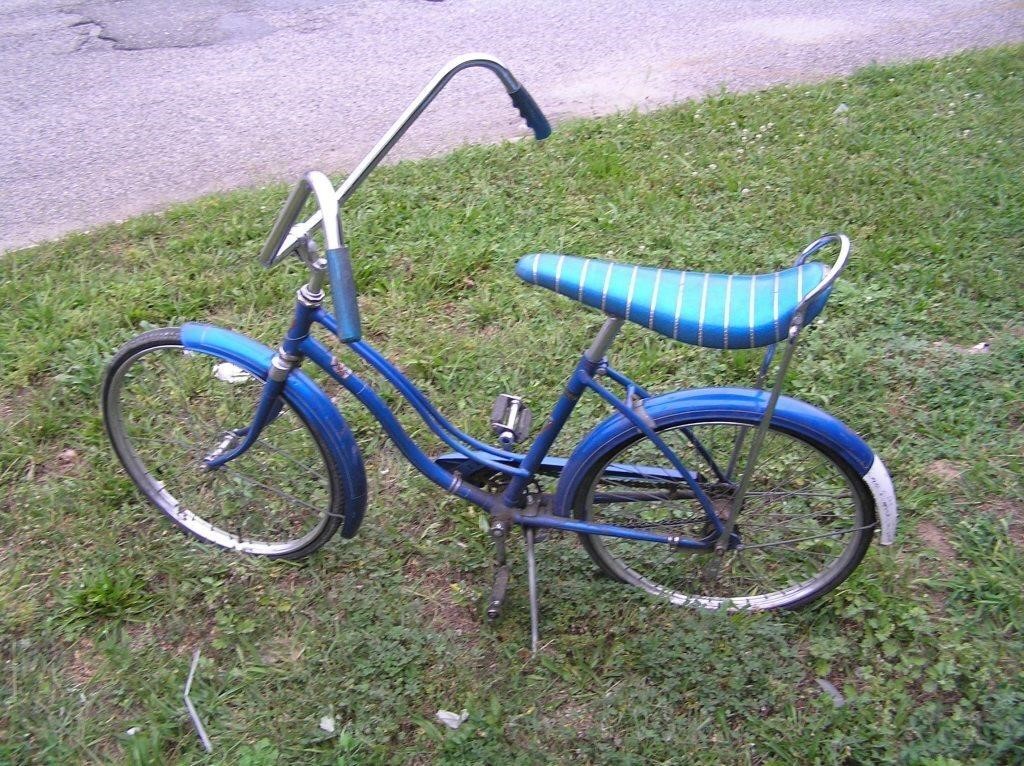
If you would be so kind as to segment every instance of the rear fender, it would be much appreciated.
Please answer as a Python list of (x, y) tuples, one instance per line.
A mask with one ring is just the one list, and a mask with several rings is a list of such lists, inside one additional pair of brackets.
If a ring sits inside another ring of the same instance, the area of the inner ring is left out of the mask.
[[(286, 381), (285, 394), (289, 402), (311, 426), (318, 431), (338, 468), (344, 499), (344, 518), (340, 531), (342, 537), (351, 538), (356, 534), (363, 518), (367, 501), (366, 478), (361, 454), (348, 425), (323, 391), (311, 378), (300, 370), (292, 370)], [(181, 339), (186, 348), (220, 357), (253, 374), (266, 379), (274, 351), (252, 339), (229, 330), (206, 324), (187, 323), (181, 327)]]
[[(881, 532), (880, 543), (887, 546), (894, 541), (898, 514), (892, 481), (886, 467), (865, 442), (847, 426), (827, 412), (793, 398), (784, 396), (778, 399), (771, 423), (785, 430), (823, 444), (851, 466), (864, 482), (874, 500)], [(685, 423), (720, 418), (739, 419), (755, 426), (760, 422), (770, 395), (768, 391), (738, 388), (706, 388), (674, 392), (643, 400), (644, 409), (656, 425), (671, 422)], [(602, 453), (636, 432), (636, 426), (616, 412), (597, 426), (578, 446), (568, 460), (556, 490), (554, 513), (569, 517), (576, 487), (593, 465), (591, 456)]]

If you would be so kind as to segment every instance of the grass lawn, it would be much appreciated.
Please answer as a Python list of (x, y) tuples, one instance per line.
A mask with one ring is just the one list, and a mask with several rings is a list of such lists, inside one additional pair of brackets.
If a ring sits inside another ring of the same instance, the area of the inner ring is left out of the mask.
[[(255, 256), (284, 198), (283, 186), (217, 196), (3, 257), (0, 266), (0, 700), (0, 763), (434, 763), (939, 764), (1024, 762), (1024, 197), (1024, 46), (896, 67), (868, 68), (847, 79), (709, 99), (647, 114), (560, 124), (551, 140), (465, 148), (446, 157), (383, 168), (352, 201), (345, 222), (356, 265), (366, 335), (415, 378), (455, 422), (483, 434), (493, 397), (502, 390), (527, 395), (535, 413), (545, 413), (601, 316), (559, 296), (518, 283), (511, 270), (521, 253), (547, 249), (693, 270), (766, 271), (789, 263), (801, 246), (826, 230), (844, 230), (854, 240), (854, 257), (819, 324), (807, 334), (787, 391), (833, 412), (864, 435), (892, 470), (903, 514), (896, 545), (872, 548), (855, 574), (831, 596), (800, 612), (726, 616), (671, 608), (600, 576), (573, 536), (554, 536), (540, 547), (543, 652), (530, 659), (523, 556), (513, 548), (513, 587), (503, 620), (492, 627), (480, 617), (489, 582), (489, 550), (480, 512), (443, 494), (408, 468), (366, 414), (338, 398), (366, 456), (372, 498), (362, 533), (297, 564), (234, 557), (187, 540), (138, 496), (109, 451), (98, 412), (98, 382), (114, 349), (142, 329), (194, 320), (219, 322), (276, 345), (304, 271), (296, 261), (264, 273)], [(758, 355), (690, 349), (629, 325), (612, 353), (616, 365), (655, 391), (699, 385), (749, 384)], [(185, 715), (180, 693), (194, 648), (204, 652), (193, 696), (215, 746), (205, 755)], [(606, 413), (594, 397), (560, 442), (563, 450)], [(463, 727), (449, 732), (433, 718), (439, 708), (470, 713)], [(395, 402), (403, 422), (425, 437), (410, 408)], [(846, 703), (838, 706), (817, 680), (833, 683)], [(333, 735), (318, 726), (325, 715), (337, 721)]]

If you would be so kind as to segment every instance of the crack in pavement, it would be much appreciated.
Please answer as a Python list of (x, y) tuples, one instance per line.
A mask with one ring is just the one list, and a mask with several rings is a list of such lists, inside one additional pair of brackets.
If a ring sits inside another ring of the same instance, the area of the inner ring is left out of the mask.
[(78, 33), (81, 37), (73, 52), (78, 52), (96, 47), (95, 41), (100, 41), (112, 43), (110, 47), (117, 48), (119, 41), (116, 37), (106, 34), (104, 27), (101, 23), (91, 19), (85, 19), (70, 24), (68, 28)]
[[(222, 44), (249, 41), (274, 33), (276, 28), (264, 18), (259, 7), (250, 0), (231, 0), (227, 2), (212, 0), (193, 0), (185, 7), (169, 11), (162, 0), (134, 0), (130, 3), (122, 3), (115, 0), (93, 0), (64, 7), (62, 12), (77, 15), (81, 19), (68, 27), (85, 37), (76, 50), (101, 47), (105, 50), (134, 51), (205, 48)], [(110, 46), (94, 46), (95, 41), (102, 41)]]

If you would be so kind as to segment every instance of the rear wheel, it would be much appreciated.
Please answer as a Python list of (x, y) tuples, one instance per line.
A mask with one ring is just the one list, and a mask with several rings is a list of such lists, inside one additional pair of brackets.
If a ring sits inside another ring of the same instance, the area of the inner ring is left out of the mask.
[[(582, 543), (593, 560), (610, 576), (681, 605), (756, 610), (797, 607), (818, 598), (846, 579), (863, 557), (875, 528), (874, 503), (856, 470), (822, 444), (773, 426), (769, 429), (735, 528), (741, 542), (717, 561), (712, 551), (672, 548), (665, 545), (597, 535), (581, 535)], [(621, 435), (592, 457), (577, 488), (568, 492), (576, 519), (695, 539), (713, 539), (715, 530), (693, 493), (660, 451), (638, 431)], [(729, 472), (729, 465), (738, 437), (748, 446), (754, 433), (750, 422), (726, 419), (695, 421), (682, 413), (656, 430), (685, 465), (692, 470), (722, 519), (727, 515), (739, 471)]]
[(342, 522), (344, 497), (335, 463), (320, 434), (304, 419), (286, 393), (280, 414), (265, 427), (258, 440), (243, 454), (215, 471), (206, 470), (203, 459), (216, 450), (228, 450), (240, 439), (235, 432), (249, 425), (262, 391), (263, 380), (221, 358), (184, 348), (178, 327), (145, 332), (121, 348), (108, 367), (103, 385), (102, 403), (105, 426), (116, 454), (144, 496), (185, 531), (208, 543), (250, 554), (295, 559), (311, 554), (331, 538)]

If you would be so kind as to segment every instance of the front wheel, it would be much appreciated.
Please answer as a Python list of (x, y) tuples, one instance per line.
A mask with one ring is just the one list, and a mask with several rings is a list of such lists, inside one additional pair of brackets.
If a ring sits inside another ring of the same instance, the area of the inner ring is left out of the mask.
[(250, 554), (296, 559), (309, 555), (330, 539), (342, 522), (346, 487), (342, 487), (335, 461), (321, 434), (301, 414), (286, 389), (280, 414), (267, 425), (255, 444), (237, 458), (212, 471), (205, 469), (204, 459), (217, 450), (229, 450), (252, 419), (264, 380), (218, 357), (184, 348), (179, 327), (144, 332), (121, 348), (108, 367), (103, 384), (102, 403), (105, 426), (115, 452), (141, 493), (181, 528), (204, 542)]
[[(875, 527), (874, 503), (856, 470), (823, 444), (772, 425), (767, 434), (735, 527), (740, 542), (718, 559), (713, 551), (686, 549), (607, 536), (581, 535), (582, 544), (599, 567), (609, 576), (684, 606), (761, 610), (798, 607), (818, 598), (846, 579), (864, 556)], [(699, 502), (658, 448), (634, 429), (610, 440), (588, 460), (590, 467), (569, 494), (576, 519), (707, 541), (714, 536), (714, 528)], [(729, 417), (701, 420), (680, 412), (657, 425), (659, 435), (693, 473), (723, 519), (728, 509), (756, 423)]]

